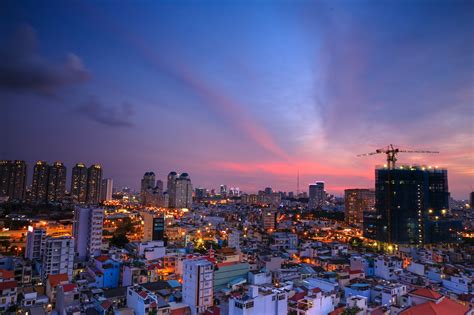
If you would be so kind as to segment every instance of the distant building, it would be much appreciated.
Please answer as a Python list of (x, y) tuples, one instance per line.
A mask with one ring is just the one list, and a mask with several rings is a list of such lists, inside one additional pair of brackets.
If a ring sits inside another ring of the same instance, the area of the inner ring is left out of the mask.
[(470, 195), (470, 208), (473, 209), (474, 209), (474, 192), (471, 192)]
[(48, 187), (48, 183), (49, 165), (44, 161), (37, 161), (34, 167), (33, 172), (33, 177), (30, 196), (31, 202), (40, 203), (46, 203), (47, 199)]
[(227, 187), (227, 185), (220, 185), (220, 196), (225, 197), (227, 197), (228, 192)]
[(94, 208), (76, 207), (74, 211), (73, 232), (73, 236), (75, 240), (75, 250), (79, 260), (85, 260), (90, 257), (99, 255), (101, 250), (104, 214), (104, 209), (100, 208)]
[(375, 208), (375, 191), (372, 189), (345, 189), (345, 219), (346, 223), (360, 227), (362, 227), (363, 221), (363, 217), (364, 211), (373, 211)]
[(97, 204), (99, 203), (102, 175), (102, 169), (100, 165), (96, 164), (93, 165), (88, 168), (87, 185), (87, 194), (86, 203), (91, 204)]
[(0, 196), (5, 196), (12, 200), (17, 200), (21, 201), (25, 199), (26, 188), (27, 166), (25, 161), (15, 160), (16, 161), (6, 160), (0, 160)]
[(69, 282), (72, 278), (74, 259), (74, 239), (70, 237), (66, 236), (60, 237), (47, 237), (45, 241), (45, 248), (43, 257), (42, 262), (42, 276), (43, 280), (47, 279), (49, 274), (50, 275), (67, 274)]
[(194, 315), (203, 313), (207, 308), (213, 305), (213, 264), (207, 260), (201, 259), (191, 259), (183, 261), (183, 284), (182, 288), (183, 302), (189, 305), (191, 309), (191, 314)]
[(49, 166), (48, 182), (47, 201), (50, 202), (59, 202), (63, 200), (65, 195), (66, 187), (66, 178), (67, 172), (66, 168), (62, 162), (55, 162), (54, 164)]
[(325, 201), (325, 197), (324, 182), (317, 182), (314, 184), (309, 185), (309, 195), (308, 208), (311, 209), (315, 209), (323, 206)]
[(101, 190), (100, 194), (101, 194), (100, 202), (108, 201), (112, 200), (113, 188), (113, 179), (109, 178), (105, 178), (107, 179), (102, 179)]
[(193, 190), (190, 177), (187, 173), (183, 173), (179, 175), (175, 172), (170, 172), (168, 176), (167, 188), (168, 198), (168, 207), (173, 208), (191, 208), (192, 204), (192, 194)]
[(41, 260), (44, 252), (46, 235), (46, 229), (30, 226), (29, 225), (26, 237), (25, 258), (31, 260)]
[(72, 172), (71, 187), (70, 191), (71, 195), (76, 202), (81, 203), (85, 203), (87, 199), (87, 183), (88, 171), (86, 167), (83, 163), (78, 163), (73, 167)]
[(151, 171), (145, 173), (141, 181), (141, 191), (142, 195), (147, 190), (155, 188), (156, 182), (155, 177), (155, 173)]
[(449, 196), (447, 170), (421, 166), (400, 166), (395, 169), (381, 168), (376, 169), (376, 214), (370, 221), (364, 222), (364, 231), (367, 231), (366, 225), (371, 225), (375, 235), (364, 235), (370, 238), (374, 238), (378, 241), (389, 243), (418, 245), (445, 242), (452, 242), (457, 240), (457, 232), (461, 227), (461, 221), (449, 219)]
[(207, 197), (207, 189), (205, 188), (195, 188), (195, 198), (199, 201), (206, 197)]
[(176, 172), (173, 171), (168, 174), (167, 181), (167, 187), (168, 203), (168, 207), (173, 208), (175, 207), (176, 201), (176, 180), (178, 176)]
[(262, 215), (263, 228), (266, 230), (275, 230), (276, 224), (276, 212), (271, 210), (263, 210)]

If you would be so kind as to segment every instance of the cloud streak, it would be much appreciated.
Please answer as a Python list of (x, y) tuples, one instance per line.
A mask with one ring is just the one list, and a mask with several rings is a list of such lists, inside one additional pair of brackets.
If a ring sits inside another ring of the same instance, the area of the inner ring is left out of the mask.
[(289, 159), (288, 154), (278, 144), (269, 131), (251, 117), (247, 112), (246, 106), (205, 81), (205, 79), (197, 74), (190, 66), (181, 61), (179, 64), (173, 64), (164, 61), (160, 54), (151, 47), (144, 38), (114, 23), (110, 19), (95, 8), (91, 6), (87, 6), (82, 8), (110, 32), (136, 49), (158, 72), (163, 73), (187, 87), (203, 100), (203, 104), (216, 113), (223, 119), (230, 124), (234, 126), (263, 149), (272, 154), (279, 159)]
[(93, 121), (102, 125), (110, 127), (130, 127), (135, 126), (131, 119), (134, 114), (134, 108), (130, 104), (125, 102), (118, 106), (107, 106), (100, 102), (97, 98), (93, 97), (88, 101), (82, 104), (76, 108), (76, 113), (83, 116), (88, 118)]
[(38, 52), (36, 34), (33, 28), (27, 25), (25, 25), (18, 29), (13, 38), (0, 49), (0, 88), (9, 90), (24, 91), (30, 91), (42, 94), (51, 95), (55, 93), (59, 88), (70, 85), (80, 84), (90, 79), (90, 73), (84, 66), (80, 58), (76, 55), (72, 53), (68, 54), (63, 62), (57, 62), (47, 59)]

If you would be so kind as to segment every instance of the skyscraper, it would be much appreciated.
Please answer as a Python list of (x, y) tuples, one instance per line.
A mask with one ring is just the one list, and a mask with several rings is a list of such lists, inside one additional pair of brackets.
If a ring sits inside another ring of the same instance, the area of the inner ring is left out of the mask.
[(55, 162), (53, 165), (49, 166), (48, 183), (48, 189), (47, 198), (48, 202), (58, 202), (63, 200), (65, 194), (66, 186), (66, 172), (67, 174), (66, 168), (62, 162)]
[(27, 166), (25, 161), (15, 160), (16, 161), (6, 160), (0, 160), (0, 196), (7, 196), (11, 200), (18, 200), (22, 201), (25, 197), (26, 186)]
[(87, 196), (87, 182), (88, 172), (86, 166), (82, 163), (77, 163), (72, 170), (71, 189), (71, 194), (74, 200), (79, 203), (85, 203)]
[(91, 256), (95, 256), (100, 254), (102, 243), (102, 234), (104, 215), (104, 209), (100, 208), (94, 208), (76, 207), (74, 211), (73, 232), (73, 236), (75, 240), (75, 250), (79, 259), (81, 260), (85, 260)]
[(44, 161), (37, 161), (34, 167), (33, 173), (33, 177), (30, 197), (32, 202), (39, 203), (45, 203), (47, 200), (48, 185), (48, 181), (49, 165)]
[(203, 313), (207, 308), (213, 305), (213, 264), (207, 260), (201, 259), (189, 259), (183, 261), (183, 287), (182, 285), (183, 302), (189, 305), (191, 309), (191, 314), (194, 315)]
[(87, 177), (87, 195), (86, 202), (89, 204), (99, 204), (102, 175), (102, 169), (100, 165), (96, 164), (94, 164), (88, 168)]
[(143, 177), (141, 181), (141, 197), (142, 205), (147, 206), (151, 206), (160, 207), (164, 206), (163, 186), (163, 182), (159, 180), (157, 182), (155, 179), (155, 172), (146, 172)]
[(228, 192), (227, 189), (227, 185), (220, 185), (220, 195), (223, 197), (227, 197)]
[(101, 189), (101, 196), (100, 200), (101, 202), (105, 201), (109, 201), (112, 200), (113, 188), (113, 179), (109, 178), (107, 178), (102, 180)]
[(324, 182), (317, 182), (314, 184), (310, 184), (309, 187), (309, 197), (308, 208), (311, 209), (315, 209), (324, 205), (325, 199)]
[(187, 173), (183, 173), (175, 180), (175, 203), (173, 208), (192, 208), (192, 192), (193, 190), (190, 177)]
[(167, 181), (167, 185), (168, 203), (168, 207), (173, 208), (175, 207), (176, 203), (176, 180), (178, 176), (176, 172), (173, 171), (168, 174)]
[(362, 228), (363, 219), (364, 211), (374, 210), (375, 204), (375, 191), (372, 189), (345, 189), (345, 219), (346, 223), (357, 226)]
[(379, 241), (389, 243), (418, 245), (442, 242), (456, 241), (456, 231), (462, 226), (460, 221), (449, 219), (449, 198), (447, 170), (421, 166), (400, 166), (396, 169), (380, 168), (376, 169), (376, 194), (375, 215), (370, 222), (364, 222), (364, 231), (369, 223), (375, 235), (366, 235)]
[(141, 181), (141, 192), (142, 194), (148, 190), (155, 188), (156, 182), (155, 177), (155, 173), (150, 171), (145, 173)]

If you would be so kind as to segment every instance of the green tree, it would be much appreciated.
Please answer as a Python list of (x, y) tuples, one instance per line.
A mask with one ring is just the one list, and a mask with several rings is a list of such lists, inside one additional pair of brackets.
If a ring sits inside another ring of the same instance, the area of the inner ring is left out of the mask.
[(121, 234), (115, 234), (110, 240), (110, 244), (120, 248), (124, 247), (125, 245), (129, 243), (129, 241), (125, 234), (123, 233), (119, 233)]

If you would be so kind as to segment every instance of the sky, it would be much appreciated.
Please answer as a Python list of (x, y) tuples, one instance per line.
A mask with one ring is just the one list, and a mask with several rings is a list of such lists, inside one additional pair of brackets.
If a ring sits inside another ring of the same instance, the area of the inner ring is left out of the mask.
[(189, 173), (195, 187), (217, 188), (222, 183), (251, 193), (268, 186), (278, 191), (296, 191), (298, 171), (300, 175), (300, 191), (307, 190), (307, 184), (324, 180), (328, 192), (341, 195), (344, 189), (374, 187), (374, 166), (384, 164), (385, 155), (356, 157), (392, 143), (404, 149), (436, 150), (440, 154), (400, 154), (399, 163), (436, 165), (448, 169), (450, 191), (455, 198), (467, 198), (474, 185), (474, 2), (430, 0), (414, 1), (130, 1), (6, 1), (0, 1), (0, 130), (1, 134), (0, 159), (25, 159), (31, 170), (35, 160), (64, 161), (69, 171), (76, 162), (102, 164), (105, 177), (112, 177), (116, 187), (130, 186), (137, 189), (144, 172), (153, 170), (162, 181), (171, 170)]

